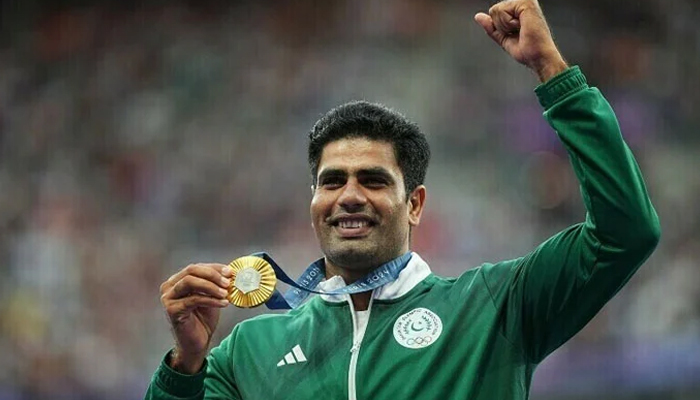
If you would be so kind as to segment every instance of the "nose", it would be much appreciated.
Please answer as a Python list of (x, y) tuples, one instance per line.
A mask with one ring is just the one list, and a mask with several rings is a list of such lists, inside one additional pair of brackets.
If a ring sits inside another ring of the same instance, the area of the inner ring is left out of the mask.
[(367, 199), (361, 186), (355, 179), (350, 179), (342, 189), (342, 191), (337, 201), (340, 207), (347, 212), (357, 212), (363, 210), (367, 202)]

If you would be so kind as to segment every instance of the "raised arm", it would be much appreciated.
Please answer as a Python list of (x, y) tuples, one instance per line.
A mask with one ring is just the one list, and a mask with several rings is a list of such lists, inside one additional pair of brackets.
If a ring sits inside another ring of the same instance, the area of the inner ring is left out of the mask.
[(536, 0), (512, 0), (497, 4), (490, 11), (490, 15), (478, 14), (476, 18), (490, 36), (519, 61), (532, 68), (544, 83), (535, 90), (545, 111), (544, 115), (568, 151), (572, 166), (580, 183), (581, 192), (587, 212), (585, 221), (558, 233), (523, 258), (484, 268), (484, 276), (492, 292), (496, 306), (502, 309), (504, 333), (512, 341), (522, 347), (530, 362), (538, 362), (580, 330), (629, 279), (656, 247), (660, 234), (658, 217), (650, 201), (638, 166), (623, 139), (613, 111), (598, 89), (589, 87), (579, 68), (562, 67), (563, 60), (555, 46)]

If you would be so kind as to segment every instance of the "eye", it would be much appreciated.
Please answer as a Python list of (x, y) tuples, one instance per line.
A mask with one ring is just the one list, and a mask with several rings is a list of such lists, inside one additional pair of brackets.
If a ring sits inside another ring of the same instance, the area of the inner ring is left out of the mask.
[(325, 189), (336, 189), (342, 187), (345, 183), (345, 182), (344, 178), (336, 176), (329, 176), (331, 177), (326, 177), (321, 180), (320, 185)]
[(380, 188), (384, 187), (388, 185), (388, 181), (384, 178), (380, 177), (366, 177), (366, 178), (362, 180), (362, 184), (367, 187), (372, 188)]

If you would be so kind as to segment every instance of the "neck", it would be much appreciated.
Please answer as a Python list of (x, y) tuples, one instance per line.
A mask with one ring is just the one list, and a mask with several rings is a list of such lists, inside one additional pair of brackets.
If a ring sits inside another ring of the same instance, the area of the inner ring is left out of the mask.
[(334, 276), (341, 276), (346, 283), (349, 284), (354, 282), (362, 278), (371, 272), (375, 268), (359, 269), (360, 270), (342, 268), (333, 264), (326, 258), (325, 261), (325, 273), (326, 279), (330, 279)]
[[(333, 264), (326, 258), (325, 263), (325, 271), (326, 279), (329, 279), (334, 276), (338, 275), (342, 277), (346, 284), (352, 283), (362, 278), (374, 269), (373, 268), (356, 270), (339, 267)], [(355, 311), (364, 311), (368, 309), (372, 291), (370, 291), (359, 293), (351, 294), (351, 298)]]
[(359, 293), (350, 295), (352, 300), (355, 311), (364, 311), (368, 310), (370, 301), (371, 300), (372, 290), (367, 292)]
[[(327, 280), (334, 276), (338, 275), (342, 277), (346, 284), (350, 284), (364, 277), (379, 266), (379, 265), (368, 268), (352, 269), (345, 268), (335, 265), (326, 258), (325, 259), (325, 275)], [(351, 297), (355, 311), (364, 311), (368, 309), (371, 298), (372, 291), (368, 291), (366, 292), (352, 294)]]

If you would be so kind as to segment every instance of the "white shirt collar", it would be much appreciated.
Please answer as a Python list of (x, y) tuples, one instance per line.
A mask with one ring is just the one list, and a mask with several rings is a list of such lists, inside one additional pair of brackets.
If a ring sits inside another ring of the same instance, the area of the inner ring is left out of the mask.
[[(395, 299), (404, 295), (431, 274), (430, 266), (416, 253), (412, 251), (412, 256), (407, 265), (399, 274), (397, 279), (374, 290), (373, 298), (376, 300), (386, 300)], [(348, 285), (341, 276), (336, 275), (319, 283), (317, 289), (328, 291), (335, 290)], [(330, 302), (342, 302), (347, 301), (348, 295), (320, 295), (323, 300)]]

